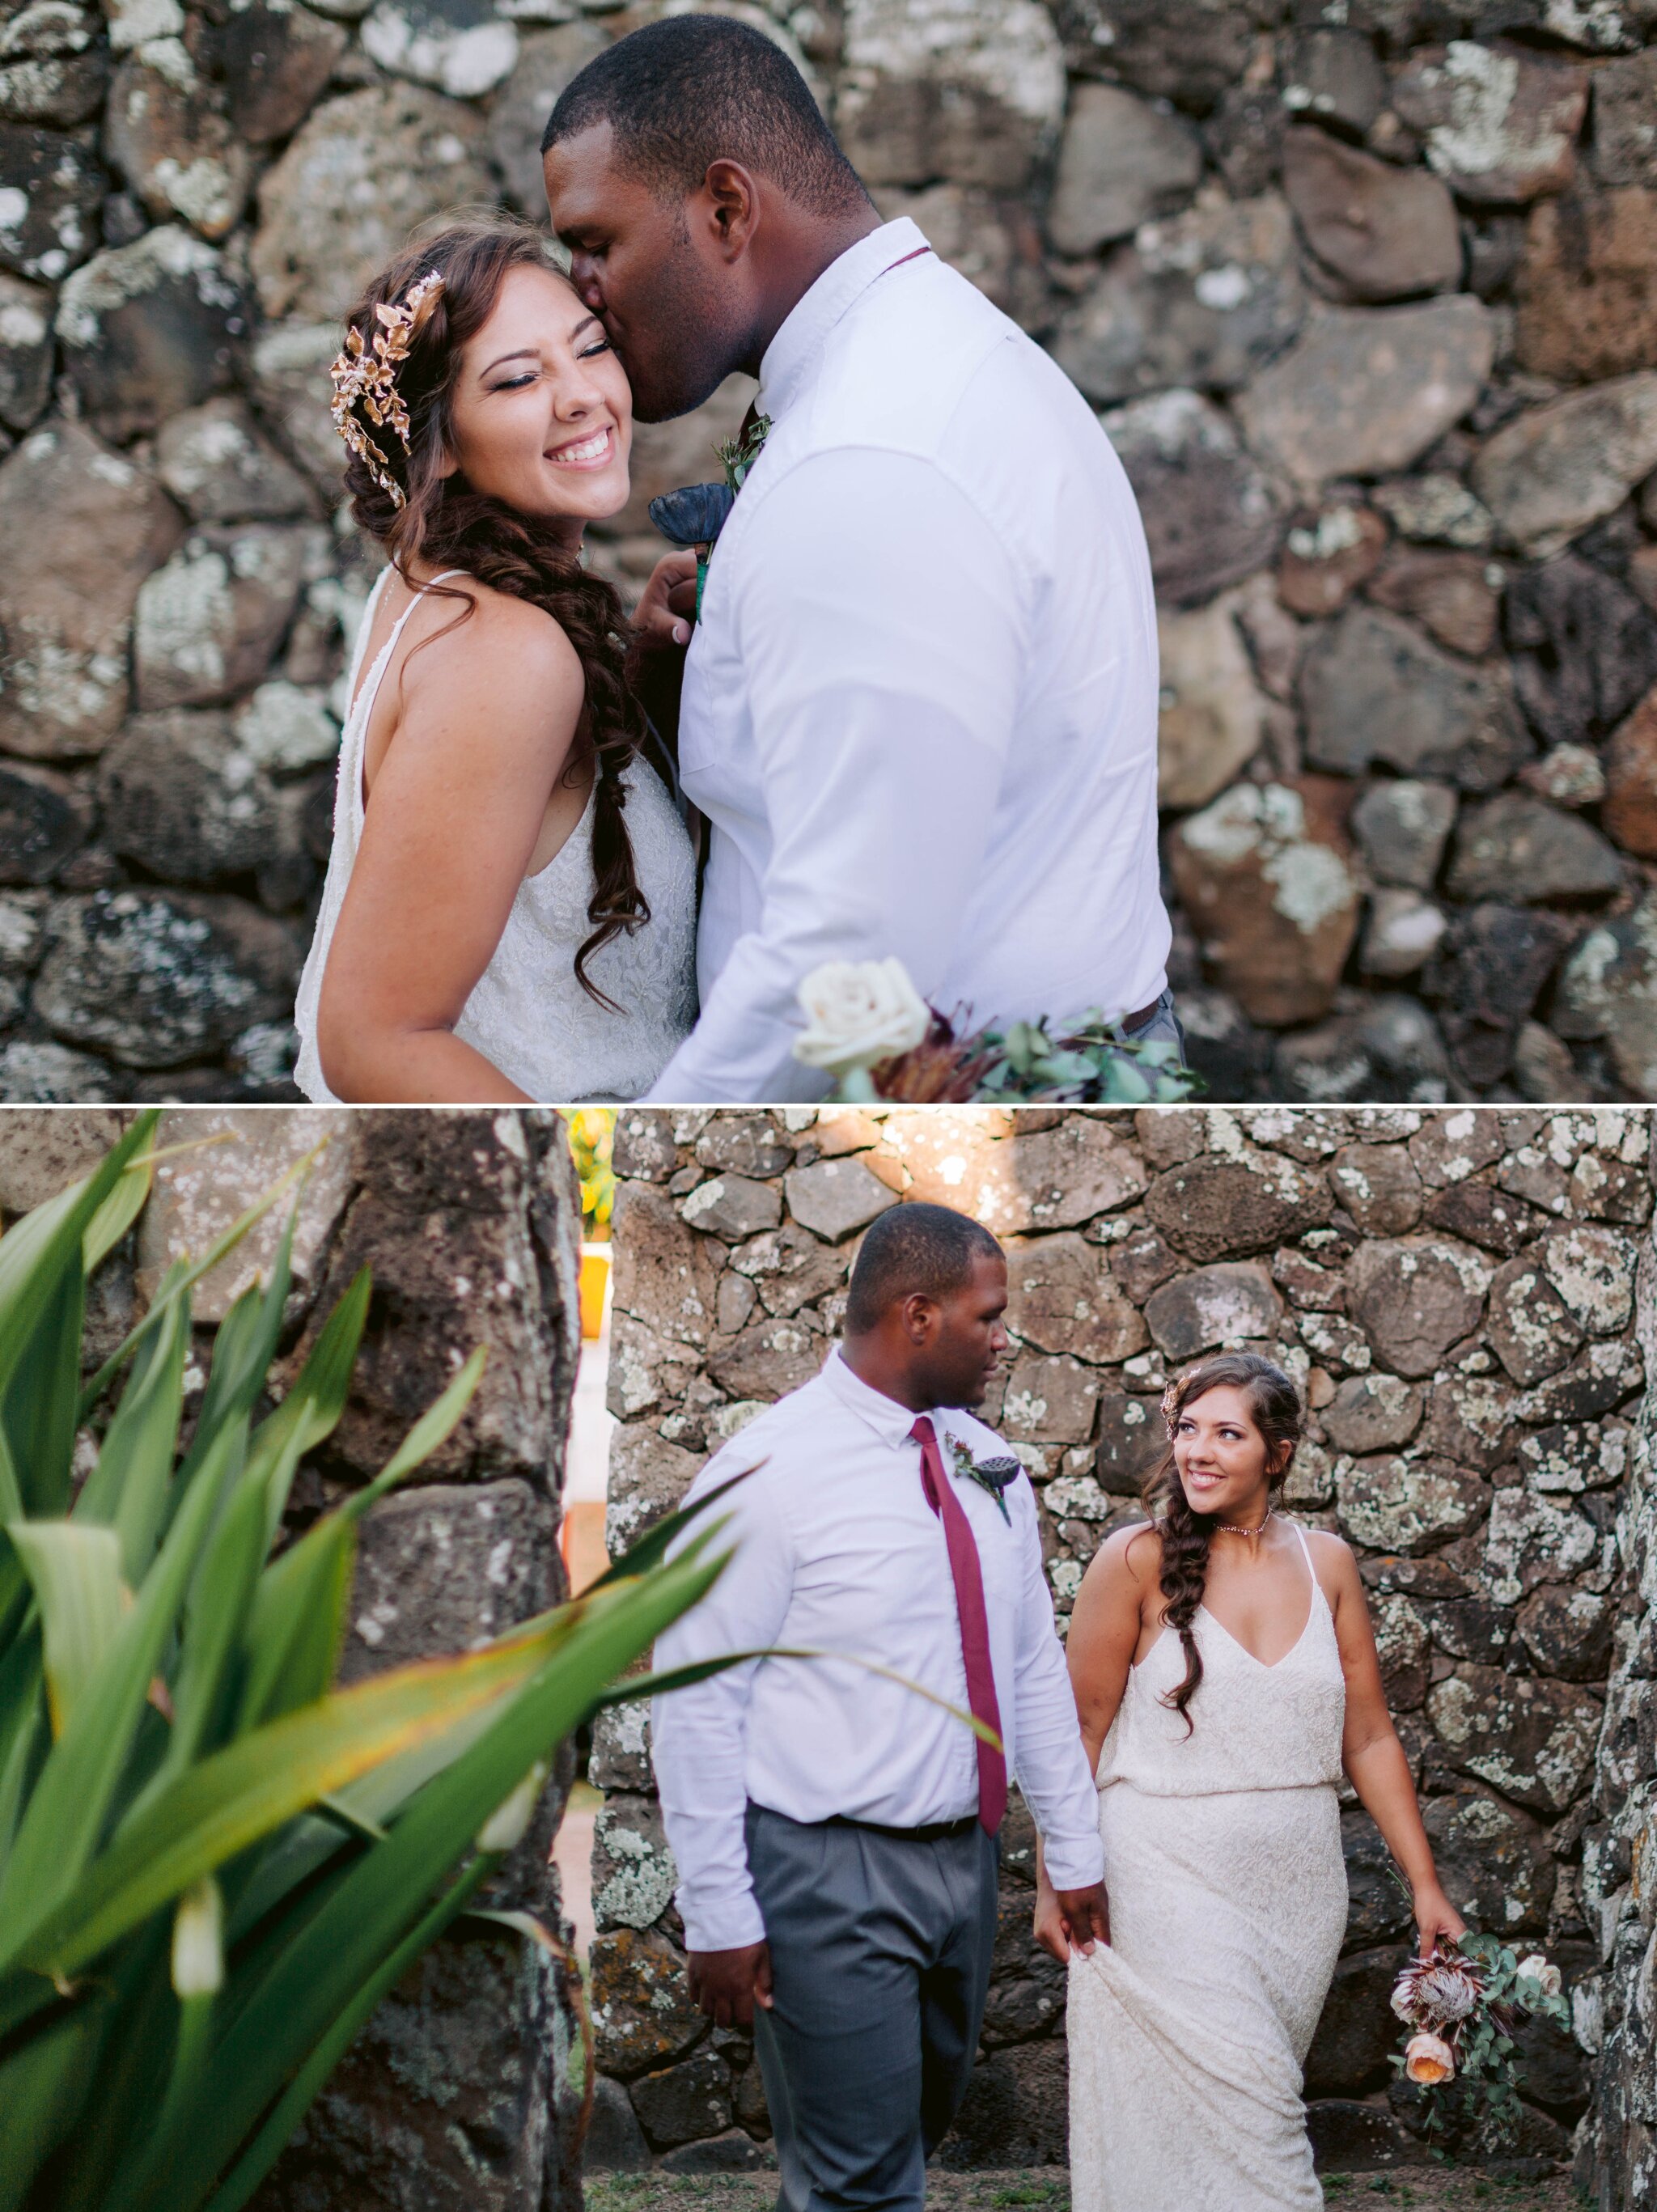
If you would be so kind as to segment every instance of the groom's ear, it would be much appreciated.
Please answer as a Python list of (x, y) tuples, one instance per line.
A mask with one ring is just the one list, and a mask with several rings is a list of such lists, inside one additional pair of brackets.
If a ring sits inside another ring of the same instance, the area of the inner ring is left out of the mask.
[(733, 262), (748, 250), (757, 228), (760, 212), (760, 189), (753, 173), (736, 161), (722, 157), (711, 163), (705, 175), (700, 196), (718, 250)]

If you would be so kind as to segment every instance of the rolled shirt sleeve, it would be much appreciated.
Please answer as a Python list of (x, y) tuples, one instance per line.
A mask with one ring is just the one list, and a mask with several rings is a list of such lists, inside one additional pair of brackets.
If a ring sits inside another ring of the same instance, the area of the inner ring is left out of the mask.
[(1025, 1530), (1015, 1674), (1017, 1778), (1041, 1833), (1047, 1876), (1058, 1889), (1083, 1888), (1102, 1879), (1104, 1870), (1096, 1785), (1088, 1768), (1077, 1709), (1042, 1565), (1039, 1530), (1032, 1510)]
[(968, 497), (936, 464), (905, 453), (855, 449), (809, 457), (768, 491), (737, 546), (729, 578), (772, 841), (757, 926), (738, 938), (706, 1000), (695, 1030), (659, 1077), (651, 1098), (695, 1102), (816, 1095), (822, 1085), (792, 1060), (792, 1046), (803, 1024), (796, 995), (805, 975), (825, 960), (901, 959), (923, 997), (937, 993), (949, 967), (1007, 768), (1027, 623), (1017, 574), (1005, 548)]
[[(691, 1686), (652, 1699), (651, 1710), (652, 1754), (665, 1830), (680, 1877), (676, 1899), (684, 1923), (687, 1946), (693, 1952), (733, 1948), (764, 1941), (765, 1929), (750, 1876), (744, 1829), (747, 1790), (745, 1719), (755, 1674), (762, 1662), (750, 1660)], [(711, 1512), (731, 1516), (716, 1543), (719, 1550), (734, 1542), (737, 1553), (707, 1596), (656, 1639), (656, 1670), (676, 1668), (732, 1651), (763, 1649), (775, 1642), (786, 1614), (792, 1576), (790, 1547), (768, 1485), (752, 1475)], [(743, 1461), (722, 1452), (707, 1463), (686, 1495), (689, 1504), (743, 1469)]]

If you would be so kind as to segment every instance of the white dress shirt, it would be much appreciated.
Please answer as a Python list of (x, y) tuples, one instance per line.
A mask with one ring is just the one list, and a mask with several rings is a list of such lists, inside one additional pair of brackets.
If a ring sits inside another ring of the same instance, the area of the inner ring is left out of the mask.
[(789, 315), (763, 356), (757, 404), (774, 426), (716, 545), (686, 666), (679, 726), (682, 784), (712, 826), (697, 952), (702, 1016), (648, 1096), (678, 1102), (815, 1098), (824, 1079), (792, 1060), (800, 981), (823, 960), (901, 957), (922, 994), (948, 1014), (968, 1004), (974, 1021), (1138, 1011), (1162, 992), (1170, 930), (1159, 894), (1156, 845), (1157, 645), (1149, 560), (1132, 488), (1091, 410), (1049, 356), (934, 254), (906, 218), (871, 233), (831, 264)]
[[(656, 1666), (672, 1668), (727, 1651), (778, 1646), (851, 1654), (890, 1668), (964, 1711), (968, 1695), (958, 1612), (942, 1524), (925, 1499), (913, 1412), (864, 1383), (835, 1352), (816, 1379), (767, 1409), (707, 1464), (688, 1492), (693, 1500), (740, 1471), (755, 1470), (712, 1513), (732, 1515), (719, 1547), (735, 1539), (737, 1552), (710, 1595), (656, 1642)], [(681, 1879), (677, 1899), (692, 1950), (731, 1949), (765, 1936), (747, 1866), (744, 1815), (749, 1800), (802, 1823), (841, 1816), (907, 1828), (977, 1814), (976, 1739), (962, 1722), (898, 1683), (833, 1658), (750, 1661), (652, 1705), (652, 1748), (665, 1822)], [(1035, 1506), (1025, 1480), (1006, 1491), (1009, 1522), (981, 1485), (955, 1474), (945, 1437), (968, 1444), (975, 1460), (1007, 1455), (1007, 1446), (968, 1413), (942, 1408), (934, 1416), (943, 1458), (978, 1546), (1007, 1767), (1035, 1812), (1056, 1887), (1085, 1887), (1103, 1875), (1096, 1800), (1043, 1570)]]

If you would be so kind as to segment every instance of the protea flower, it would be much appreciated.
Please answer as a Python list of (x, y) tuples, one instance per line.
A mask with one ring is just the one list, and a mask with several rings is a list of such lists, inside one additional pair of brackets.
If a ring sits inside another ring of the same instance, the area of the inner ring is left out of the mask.
[(1392, 2009), (1401, 2021), (1435, 2031), (1454, 2027), (1477, 2010), (1484, 1992), (1484, 1978), (1477, 1961), (1441, 1947), (1426, 1960), (1412, 1960), (1399, 1975), (1392, 1996)]
[(1405, 2071), (1411, 2081), (1423, 2085), (1436, 2085), (1452, 2079), (1455, 2071), (1454, 2057), (1450, 2045), (1435, 2034), (1423, 2030), (1411, 2037), (1405, 2048)]
[(685, 549), (711, 545), (718, 538), (734, 502), (735, 493), (725, 483), (710, 483), (677, 489), (658, 496), (649, 503), (649, 517), (659, 532), (675, 544)]

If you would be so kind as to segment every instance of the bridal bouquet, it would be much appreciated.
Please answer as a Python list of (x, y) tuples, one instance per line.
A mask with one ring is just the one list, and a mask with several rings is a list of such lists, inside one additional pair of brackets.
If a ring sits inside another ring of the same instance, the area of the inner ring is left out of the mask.
[[(1450, 2118), (1493, 2138), (1506, 2133), (1519, 2116), (1515, 2030), (1521, 2015), (1570, 2023), (1559, 1969), (1538, 1952), (1521, 1959), (1494, 1936), (1469, 1931), (1457, 1945), (1438, 1944), (1428, 1960), (1413, 1959), (1398, 1977), (1391, 2008), (1405, 2027), (1402, 2050), (1392, 2060), (1408, 2080), (1426, 2090), (1426, 2132), (1442, 2131)], [(1454, 2115), (1447, 2108), (1450, 2084), (1459, 2083)]]
[(970, 1029), (965, 1011), (948, 1018), (920, 997), (901, 960), (824, 963), (807, 976), (798, 994), (808, 1024), (792, 1048), (797, 1060), (834, 1076), (839, 1101), (952, 1103), (974, 1102), (1145, 1104), (1176, 1102), (1193, 1096), (1199, 1080), (1180, 1066), (1176, 1048), (1166, 1042), (1133, 1043), (1097, 1009), (1055, 1035), (1047, 1020)]

